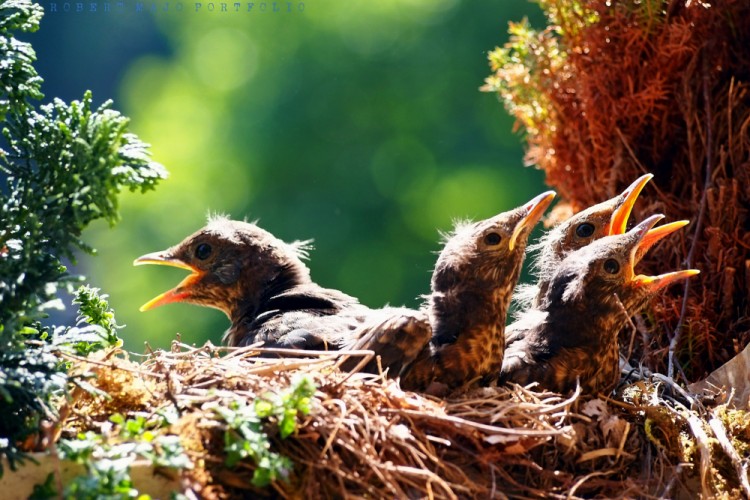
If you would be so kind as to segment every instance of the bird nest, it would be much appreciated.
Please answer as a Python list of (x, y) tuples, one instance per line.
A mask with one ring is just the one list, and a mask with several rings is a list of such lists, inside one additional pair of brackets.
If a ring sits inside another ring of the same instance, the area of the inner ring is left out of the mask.
[[(528, 134), (527, 160), (545, 169), (547, 180), (574, 211), (609, 198), (644, 172), (655, 173), (656, 194), (644, 193), (632, 217), (637, 221), (659, 211), (672, 219), (691, 219), (691, 232), (675, 245), (656, 247), (642, 263), (643, 272), (651, 273), (696, 266), (703, 271), (699, 282), (654, 301), (649, 312), (626, 332), (627, 358), (647, 368), (626, 378), (611, 396), (561, 395), (517, 386), (463, 389), (441, 400), (401, 390), (398, 382), (381, 376), (342, 372), (337, 366), (343, 358), (364, 353), (297, 353), (298, 358), (273, 358), (273, 352), (252, 346), (244, 348), (190, 347), (176, 342), (170, 352), (156, 351), (138, 363), (113, 351), (97, 359), (72, 359), (82, 381), (61, 409), (58, 429), (65, 438), (90, 430), (122, 440), (122, 420), (112, 421), (111, 414), (145, 417), (173, 413), (154, 433), (177, 436), (191, 463), (179, 472), (182, 488), (206, 498), (255, 496), (411, 498), (645, 497), (649, 498), (750, 497), (745, 458), (750, 450), (750, 421), (745, 396), (740, 410), (727, 406), (724, 393), (704, 400), (658, 372), (678, 375), (681, 381), (696, 381), (737, 355), (750, 340), (750, 259), (750, 211), (750, 72), (750, 3), (742, 1), (670, 2), (544, 0), (551, 27), (541, 33), (515, 25), (511, 42), (493, 55), (493, 72), (485, 88), (499, 92)], [(302, 379), (312, 391), (308, 397), (296, 393)]]
[[(750, 494), (739, 453), (747, 451), (750, 441), (750, 419), (746, 412), (703, 403), (663, 376), (620, 387), (613, 398), (584, 396), (577, 392), (567, 396), (518, 386), (477, 388), (460, 391), (442, 400), (401, 390), (398, 381), (368, 374), (343, 372), (336, 366), (345, 357), (368, 353), (304, 353), (308, 358), (275, 358), (258, 348), (192, 347), (175, 342), (171, 351), (155, 351), (139, 363), (114, 351), (98, 358), (72, 359), (76, 373), (95, 376), (85, 378), (93, 387), (75, 390), (60, 412), (63, 438), (93, 430), (113, 437), (111, 414), (151, 416), (171, 411), (175, 417), (154, 433), (177, 436), (192, 464), (179, 472), (181, 488), (205, 498), (233, 498), (251, 495), (299, 498), (363, 497), (382, 498), (473, 498), (684, 497)], [(266, 451), (281, 460), (288, 460), (289, 468), (263, 488), (254, 485), (254, 471), (264, 466), (258, 456), (245, 456), (226, 465), (233, 452), (232, 425), (222, 411), (241, 408), (284, 395), (303, 378), (313, 387), (305, 412), (292, 412), (293, 428), (284, 434), (280, 417), (263, 420), (259, 428), (267, 440)]]

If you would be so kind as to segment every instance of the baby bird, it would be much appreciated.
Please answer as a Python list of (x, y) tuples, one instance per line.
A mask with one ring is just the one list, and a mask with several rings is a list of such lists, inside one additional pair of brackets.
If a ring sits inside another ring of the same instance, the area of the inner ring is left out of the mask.
[(174, 288), (158, 296), (141, 307), (143, 311), (174, 302), (185, 302), (219, 309), (227, 315), (232, 323), (223, 340), (230, 346), (243, 346), (263, 341), (265, 347), (277, 347), (303, 349), (337, 349), (350, 333), (361, 325), (372, 311), (356, 299), (337, 290), (323, 288), (311, 280), (309, 269), (302, 260), (307, 256), (305, 242), (286, 243), (254, 224), (219, 217), (210, 219), (208, 225), (167, 250), (148, 254), (135, 260), (134, 265), (153, 264), (171, 266), (188, 270), (192, 273)]
[(523, 313), (520, 319), (508, 327), (506, 339), (508, 343), (500, 374), (500, 382), (513, 382), (524, 385), (537, 381), (543, 388), (559, 392), (566, 392), (574, 389), (578, 380), (585, 392), (605, 391), (613, 387), (619, 378), (619, 350), (617, 335), (627, 315), (634, 314), (661, 289), (677, 281), (698, 274), (698, 270), (684, 270), (651, 277), (634, 274), (634, 267), (645, 251), (657, 241), (684, 225), (683, 221), (652, 229), (663, 216), (654, 214), (625, 234), (603, 237), (573, 252), (563, 259), (550, 279), (542, 304)]
[(514, 298), (522, 308), (539, 305), (549, 286), (551, 277), (563, 259), (570, 253), (602, 237), (624, 233), (633, 207), (640, 193), (647, 183), (653, 178), (653, 174), (645, 174), (637, 179), (620, 194), (615, 197), (581, 211), (556, 226), (545, 234), (538, 243), (530, 246), (531, 251), (538, 250), (538, 254), (532, 265), (532, 269), (538, 277), (538, 282), (534, 285), (518, 285)]
[[(499, 370), (504, 350), (504, 329), (511, 293), (519, 277), (529, 234), (556, 195), (551, 190), (536, 197), (521, 207), (475, 223), (459, 224), (447, 240), (438, 258), (431, 280), (431, 292), (425, 307), (432, 337), (403, 375), (402, 385), (405, 389), (420, 390), (427, 389), (434, 382), (444, 387), (457, 387), (477, 377)], [(384, 340), (398, 336), (398, 332), (380, 330), (377, 334)]]

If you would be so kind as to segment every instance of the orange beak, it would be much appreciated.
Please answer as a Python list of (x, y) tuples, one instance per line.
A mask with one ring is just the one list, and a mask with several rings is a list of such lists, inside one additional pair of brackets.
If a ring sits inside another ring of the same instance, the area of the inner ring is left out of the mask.
[(642, 256), (646, 252), (638, 252), (644, 241), (657, 223), (665, 217), (661, 214), (655, 214), (640, 222), (638, 225), (631, 229), (628, 235), (632, 235), (633, 239), (630, 244), (629, 264), (631, 277), (635, 275), (634, 268)]
[(537, 223), (556, 195), (555, 191), (547, 191), (537, 196), (528, 202), (523, 208), (527, 212), (517, 224), (511, 236), (509, 243), (509, 247), (511, 251), (514, 249), (518, 236), (522, 233), (524, 229), (532, 227)]
[(622, 200), (612, 214), (609, 224), (605, 232), (606, 235), (610, 235), (623, 234), (626, 230), (628, 219), (632, 211), (634, 205), (640, 193), (647, 183), (653, 178), (653, 174), (645, 174), (634, 181), (620, 196)]
[(689, 220), (681, 220), (659, 226), (652, 229), (644, 236), (639, 245), (636, 254), (636, 262), (640, 261), (647, 251), (656, 243), (663, 238), (689, 224)]
[[(688, 224), (685, 220), (677, 221), (654, 228), (653, 225), (664, 216), (652, 216), (641, 224), (645, 223), (652, 220), (651, 227), (640, 240), (633, 254), (633, 265), (641, 260), (643, 256), (655, 243), (663, 238)], [(701, 271), (694, 269), (676, 271), (655, 276), (638, 275), (633, 277), (632, 283), (637, 287), (646, 287), (651, 294), (678, 281), (697, 275)]]
[(700, 274), (700, 271), (696, 269), (689, 269), (687, 270), (676, 271), (656, 276), (651, 276), (639, 275), (634, 277), (633, 282), (635, 286), (642, 287), (648, 287), (653, 293), (675, 282)]
[(176, 258), (165, 256), (163, 252), (156, 252), (144, 255), (136, 259), (133, 264), (136, 266), (148, 264), (160, 265), (181, 268), (192, 272), (174, 288), (157, 296), (140, 307), (139, 311), (143, 312), (165, 304), (184, 301), (189, 295), (189, 289), (200, 280), (203, 274), (201, 271), (187, 264)]

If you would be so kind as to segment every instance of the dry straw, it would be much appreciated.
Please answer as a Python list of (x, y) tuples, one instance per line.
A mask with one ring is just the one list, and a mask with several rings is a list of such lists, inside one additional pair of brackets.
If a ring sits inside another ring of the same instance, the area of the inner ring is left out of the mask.
[[(178, 435), (196, 467), (182, 473), (182, 485), (205, 498), (235, 498), (250, 495), (277, 495), (289, 498), (582, 498), (597, 496), (611, 498), (690, 496), (700, 492), (707, 498), (719, 493), (741, 495), (745, 486), (737, 473), (744, 470), (737, 451), (746, 449), (750, 428), (746, 414), (719, 406), (708, 409), (664, 376), (622, 387), (616, 399), (583, 396), (576, 392), (568, 397), (517, 386), (468, 389), (441, 400), (400, 390), (398, 382), (381, 376), (342, 372), (335, 367), (343, 353), (307, 353), (308, 358), (274, 358), (259, 348), (190, 347), (176, 342), (171, 352), (155, 351), (140, 364), (110, 355), (94, 361), (77, 360), (78, 370), (96, 372), (95, 385), (111, 394), (107, 400), (79, 391), (62, 413), (64, 435), (88, 429), (99, 430), (113, 412), (147, 415), (172, 406), (181, 415), (175, 424), (161, 431)], [(288, 482), (278, 481), (265, 491), (254, 488), (250, 482), (254, 465), (249, 459), (230, 469), (224, 465), (224, 426), (214, 409), (237, 400), (251, 401), (267, 392), (281, 393), (302, 373), (314, 380), (317, 390), (309, 416), (300, 417), (297, 433), (281, 440), (272, 425), (267, 430), (274, 450), (292, 459), (295, 468)]]

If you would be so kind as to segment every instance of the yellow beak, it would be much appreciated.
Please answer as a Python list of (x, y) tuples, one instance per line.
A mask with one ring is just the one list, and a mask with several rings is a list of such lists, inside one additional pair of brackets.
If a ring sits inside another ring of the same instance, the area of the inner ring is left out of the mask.
[(653, 178), (653, 174), (646, 174), (635, 180), (620, 196), (624, 198), (612, 214), (609, 225), (605, 234), (609, 235), (622, 234), (626, 231), (628, 220), (634, 205), (640, 193), (647, 183)]
[(655, 276), (649, 276), (641, 275), (635, 276), (633, 281), (636, 286), (644, 286), (650, 288), (654, 291), (658, 290), (678, 281), (700, 274), (700, 271), (696, 269), (690, 269), (686, 270), (676, 271)]
[(556, 195), (555, 191), (547, 191), (537, 196), (531, 200), (523, 207), (526, 212), (520, 221), (516, 225), (509, 241), (509, 248), (512, 252), (514, 248), (518, 237), (526, 228), (532, 227), (538, 222), (542, 215), (549, 206)]
[(149, 264), (175, 267), (191, 271), (191, 274), (184, 279), (174, 288), (157, 296), (140, 307), (139, 310), (143, 312), (165, 304), (184, 301), (189, 295), (189, 290), (193, 285), (199, 281), (203, 274), (200, 270), (173, 257), (165, 256), (164, 252), (156, 252), (144, 255), (136, 259), (133, 264), (136, 266)]

